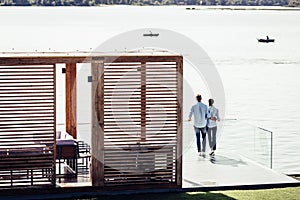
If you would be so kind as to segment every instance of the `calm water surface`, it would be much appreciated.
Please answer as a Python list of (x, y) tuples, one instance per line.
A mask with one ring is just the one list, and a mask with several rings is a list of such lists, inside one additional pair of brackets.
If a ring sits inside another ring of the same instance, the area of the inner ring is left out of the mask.
[[(144, 7), (110, 6), (108, 7), (61, 7), (57, 8), (29, 7), (0, 7), (0, 51), (77, 51), (92, 50), (106, 40), (123, 32), (141, 28), (163, 28), (178, 32), (192, 39), (204, 49), (216, 65), (224, 84), (226, 99), (226, 115), (221, 118), (235, 118), (254, 125), (263, 127), (274, 132), (274, 169), (286, 173), (300, 173), (300, 122), (300, 80), (300, 11), (265, 11), (253, 10), (249, 11), (209, 10), (187, 10), (183, 7)], [(90, 129), (88, 125), (90, 120), (88, 103), (90, 99), (85, 93), (89, 87), (86, 78), (90, 72), (86, 70), (79, 70), (81, 83), (78, 92), (79, 122), (84, 124), (79, 136), (88, 140), (89, 136), (85, 133)], [(219, 145), (220, 150), (228, 147), (238, 150), (250, 137), (247, 132), (240, 133), (239, 128), (234, 126), (229, 129), (220, 129)], [(192, 92), (184, 96), (184, 111), (185, 117), (195, 96)], [(261, 44), (257, 42), (256, 38), (267, 36), (276, 39), (275, 43)], [(190, 124), (184, 122), (184, 134), (193, 134)], [(233, 148), (230, 141), (238, 131), (239, 137), (234, 140), (236, 144)], [(58, 100), (62, 100), (64, 90), (58, 89)], [(63, 87), (63, 74), (58, 74), (58, 80)], [(206, 90), (205, 85), (194, 82), (199, 85), (199, 91)], [(62, 113), (58, 118), (58, 123), (63, 123), (64, 117)], [(59, 112), (64, 112), (63, 103), (57, 107)], [(204, 101), (211, 97), (204, 94)]]

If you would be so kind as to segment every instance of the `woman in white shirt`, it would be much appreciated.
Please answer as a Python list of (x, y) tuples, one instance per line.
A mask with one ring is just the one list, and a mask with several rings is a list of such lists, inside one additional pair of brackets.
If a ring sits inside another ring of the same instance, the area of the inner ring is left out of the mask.
[(213, 99), (209, 99), (208, 102), (209, 103), (208, 114), (207, 119), (208, 117), (207, 126), (208, 130), (207, 134), (208, 134), (209, 145), (211, 150), (210, 154), (212, 157), (215, 153), (216, 147), (216, 143), (217, 125), (217, 121), (220, 121), (219, 114), (219, 113), (218, 109), (213, 106), (214, 102), (214, 100)]

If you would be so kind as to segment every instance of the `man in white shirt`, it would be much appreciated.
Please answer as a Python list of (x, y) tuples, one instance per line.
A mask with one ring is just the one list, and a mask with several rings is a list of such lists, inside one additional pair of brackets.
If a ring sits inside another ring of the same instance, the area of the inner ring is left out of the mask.
[(220, 121), (219, 114), (219, 113), (218, 109), (213, 106), (214, 101), (213, 99), (209, 99), (208, 117), (207, 115), (208, 121), (207, 125), (208, 129), (208, 135), (209, 145), (211, 150), (210, 154), (212, 157), (215, 153), (216, 147), (216, 141), (217, 125), (216, 121)]
[[(198, 94), (196, 97), (198, 103), (192, 106), (189, 116), (188, 121), (191, 121), (191, 118), (194, 114), (194, 128), (196, 135), (197, 148), (199, 155), (203, 155), (205, 154), (206, 144), (206, 133), (207, 115), (208, 109), (206, 105), (201, 102), (202, 98), (201, 95)], [(200, 137), (200, 133), (201, 131), (202, 141), (202, 147), (201, 149)]]

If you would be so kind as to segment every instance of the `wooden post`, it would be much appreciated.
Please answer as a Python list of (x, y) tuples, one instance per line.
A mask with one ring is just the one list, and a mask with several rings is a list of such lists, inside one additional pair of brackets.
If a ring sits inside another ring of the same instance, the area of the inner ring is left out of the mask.
[(71, 64), (66, 64), (66, 110), (66, 130), (69, 134), (73, 136), (74, 139), (77, 139), (77, 123), (76, 104), (76, 98), (77, 100), (76, 91), (76, 63), (69, 63)]
[(92, 97), (92, 139), (91, 143), (92, 145), (92, 151), (91, 156), (92, 154), (91, 171), (91, 180), (93, 186), (104, 186), (104, 75), (103, 77), (104, 69), (104, 65), (102, 61), (97, 61), (97, 63), (92, 63), (92, 93), (91, 91)]
[[(53, 64), (53, 77), (54, 95), (54, 120), (53, 125), (54, 129), (53, 142), (53, 153), (54, 151), (53, 158), (53, 171), (51, 175), (51, 182), (53, 187), (55, 187), (56, 183), (56, 154), (57, 156), (56, 147), (56, 113), (57, 115), (56, 108), (57, 108), (56, 105), (56, 82), (56, 64)], [(50, 173), (48, 172), (46, 171), (46, 173)]]
[(183, 58), (181, 57), (176, 61), (177, 69), (177, 93), (178, 91), (177, 100), (177, 139), (176, 166), (176, 173), (177, 175), (176, 180), (177, 186), (181, 188), (182, 186), (182, 121), (183, 93)]
[(143, 62), (141, 64), (141, 142), (145, 142), (146, 140), (146, 64), (147, 63)]

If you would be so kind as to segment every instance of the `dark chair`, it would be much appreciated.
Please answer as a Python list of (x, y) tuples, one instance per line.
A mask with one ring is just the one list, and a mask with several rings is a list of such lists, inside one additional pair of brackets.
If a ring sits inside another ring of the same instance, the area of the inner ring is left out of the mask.
[(78, 159), (77, 166), (79, 171), (82, 172), (89, 172), (90, 159), (91, 155), (91, 149), (90, 145), (86, 143), (83, 141), (77, 141), (78, 147)]
[[(56, 161), (58, 164), (57, 176), (62, 177), (74, 176), (77, 177), (78, 170), (77, 166), (78, 154), (79, 151), (77, 142), (74, 140), (57, 140), (56, 145)], [(62, 166), (64, 166), (64, 170), (68, 171), (66, 172), (68, 173), (62, 172)]]

